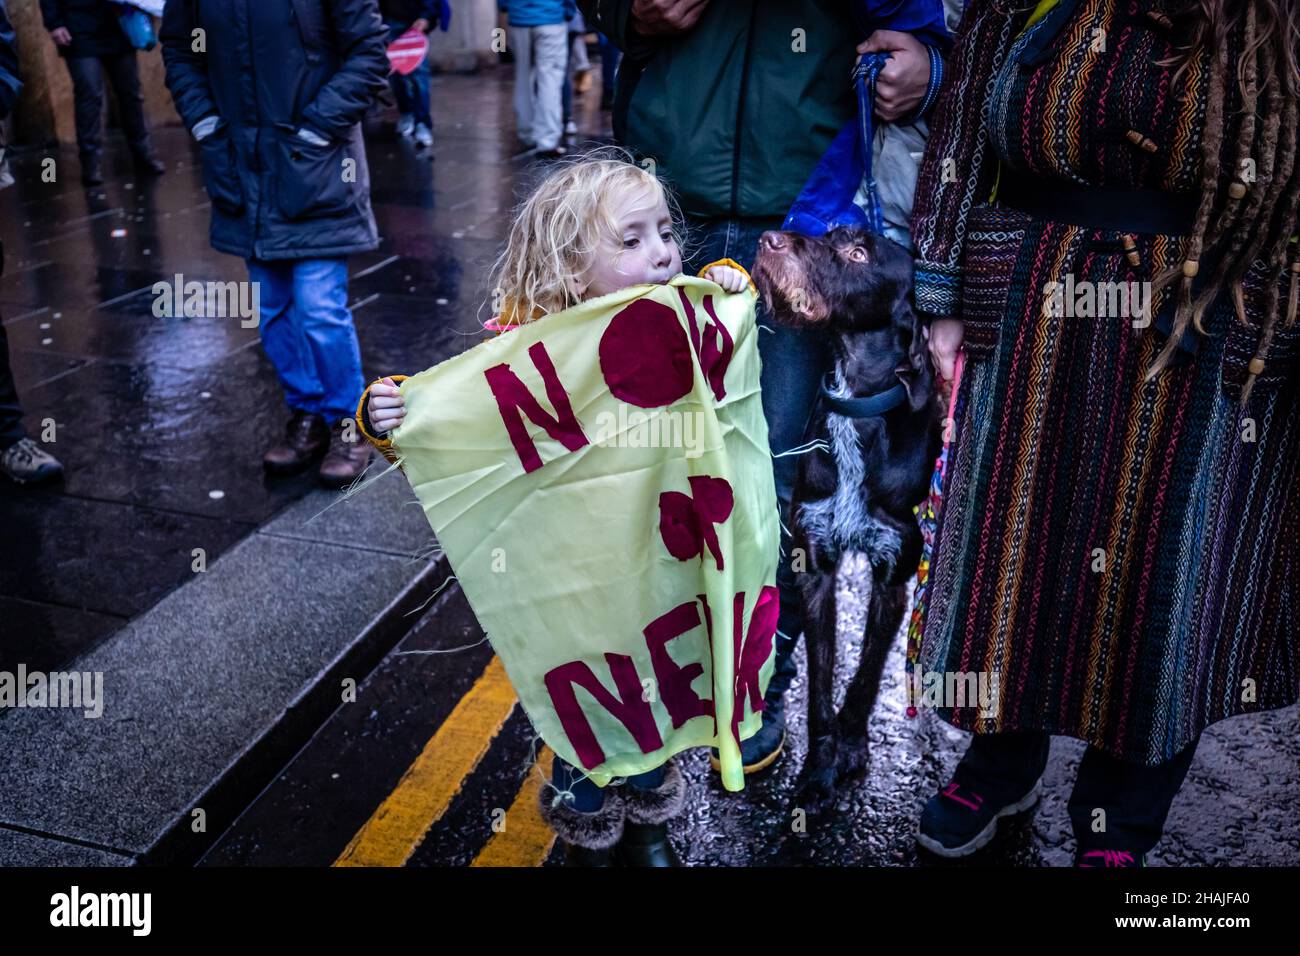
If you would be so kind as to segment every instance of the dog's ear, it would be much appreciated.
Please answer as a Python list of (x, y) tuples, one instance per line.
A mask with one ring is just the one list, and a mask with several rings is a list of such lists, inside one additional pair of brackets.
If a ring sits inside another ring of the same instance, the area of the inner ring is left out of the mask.
[(924, 332), (924, 327), (920, 316), (913, 308), (908, 298), (904, 297), (895, 306), (893, 317), (900, 341), (906, 346), (905, 359), (896, 370), (899, 378), (907, 390), (909, 405), (913, 411), (919, 410), (930, 400), (933, 390), (933, 373)]

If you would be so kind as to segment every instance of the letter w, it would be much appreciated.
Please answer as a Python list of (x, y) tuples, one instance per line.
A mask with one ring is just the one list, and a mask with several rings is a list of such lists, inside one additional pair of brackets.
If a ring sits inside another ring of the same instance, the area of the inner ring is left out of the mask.
[(569, 450), (574, 451), (588, 444), (588, 440), (574, 414), (566, 392), (559, 379), (554, 366), (542, 342), (537, 342), (527, 351), (544, 383), (547, 396), (557, 413), (557, 418), (548, 414), (506, 362), (485, 370), (484, 375), (492, 391), (513, 446), (526, 472), (537, 470), (543, 463), (523, 421), (520, 411), (532, 422)]

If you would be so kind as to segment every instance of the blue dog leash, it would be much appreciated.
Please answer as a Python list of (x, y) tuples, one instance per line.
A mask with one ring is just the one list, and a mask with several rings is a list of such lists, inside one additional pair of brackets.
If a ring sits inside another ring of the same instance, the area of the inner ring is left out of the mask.
[[(857, 93), (860, 143), (864, 164), (864, 180), (866, 184), (866, 228), (877, 234), (884, 234), (883, 214), (873, 170), (874, 106), (878, 76), (892, 55), (886, 52), (865, 53), (853, 70), (853, 80)], [(925, 115), (934, 103), (943, 76), (943, 58), (936, 46), (925, 45), (931, 63), (926, 93), (921, 102), (913, 112), (897, 121), (900, 125), (909, 125)]]

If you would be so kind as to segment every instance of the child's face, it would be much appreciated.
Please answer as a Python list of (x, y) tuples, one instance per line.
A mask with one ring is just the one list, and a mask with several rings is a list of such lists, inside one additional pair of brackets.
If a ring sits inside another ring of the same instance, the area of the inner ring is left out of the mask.
[(612, 213), (617, 226), (617, 235), (602, 237), (601, 244), (584, 276), (585, 287), (581, 289), (582, 298), (588, 299), (643, 283), (665, 283), (682, 272), (681, 255), (671, 230), (671, 220), (665, 200), (656, 190), (644, 188), (639, 190), (623, 190), (612, 202)]

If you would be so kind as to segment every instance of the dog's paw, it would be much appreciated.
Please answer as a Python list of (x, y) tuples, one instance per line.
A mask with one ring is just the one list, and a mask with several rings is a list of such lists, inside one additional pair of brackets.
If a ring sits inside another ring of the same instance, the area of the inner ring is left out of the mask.
[(795, 806), (802, 809), (812, 817), (823, 813), (834, 805), (836, 797), (837, 762), (837, 741), (833, 736), (819, 738), (810, 744), (809, 753), (799, 779), (795, 797)]
[(836, 757), (836, 783), (840, 786), (860, 782), (866, 775), (870, 754), (868, 738), (864, 736), (855, 738), (844, 738), (839, 741)]
[(836, 781), (837, 773), (834, 765), (807, 771), (801, 776), (794, 800), (794, 807), (803, 810), (812, 818), (824, 814), (834, 806), (836, 799)]

